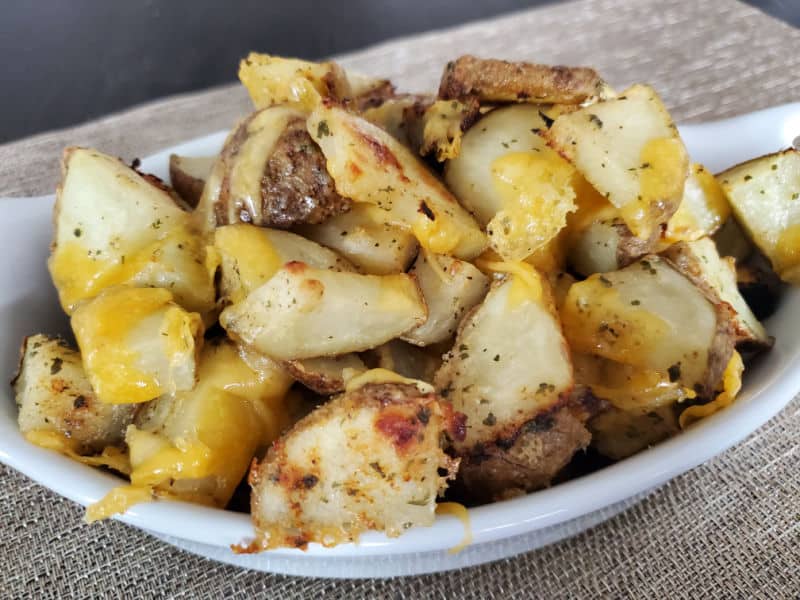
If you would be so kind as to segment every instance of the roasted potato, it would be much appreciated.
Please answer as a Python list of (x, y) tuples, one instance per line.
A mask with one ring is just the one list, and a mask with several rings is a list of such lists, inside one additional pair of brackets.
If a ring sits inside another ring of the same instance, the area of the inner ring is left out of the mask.
[(283, 106), (276, 106), (256, 112), (240, 122), (227, 139), (200, 200), (199, 207), (208, 228), (240, 222), (263, 226), (286, 228), (302, 223), (319, 223), (350, 208), (350, 200), (339, 195), (325, 167), (325, 157), (306, 131), (305, 116), (297, 110)]
[(313, 112), (307, 122), (308, 131), (320, 147), (326, 159), (327, 169), (335, 182), (337, 191), (356, 202), (372, 204), (383, 210), (385, 222), (393, 224), (413, 233), (422, 246), (434, 252), (468, 260), (475, 257), (485, 248), (486, 238), (476, 222), (447, 189), (410, 151), (387, 132), (364, 119), (335, 106), (323, 105)]
[(460, 153), (461, 142), (464, 132), (471, 127), (480, 116), (480, 107), (478, 101), (473, 98), (464, 102), (453, 100), (439, 100), (427, 106), (417, 103), (407, 108), (404, 112), (405, 130), (412, 146), (423, 156), (431, 154), (440, 162), (454, 158)]
[(667, 405), (648, 410), (622, 410), (614, 407), (602, 412), (588, 422), (592, 437), (592, 445), (601, 454), (615, 460), (621, 460), (678, 433), (680, 429), (674, 405)]
[(172, 187), (185, 203), (191, 207), (196, 207), (202, 194), (205, 183), (213, 168), (217, 158), (214, 156), (190, 157), (171, 154), (169, 158), (169, 168), (170, 180)]
[(473, 309), (460, 325), (453, 349), (449, 352), (435, 378), (436, 389), (452, 403), (455, 409), (467, 415), (467, 433), (465, 439), (456, 443), (454, 448), (461, 454), (469, 453), (476, 445), (512, 435), (524, 424), (557, 404), (560, 395), (572, 387), (572, 370), (568, 352), (558, 321), (550, 307), (546, 282), (530, 267), (520, 266), (520, 271), (493, 285), (483, 302)]
[(393, 538), (412, 526), (433, 524), (437, 496), (444, 491), (448, 479), (452, 478), (458, 462), (445, 454), (440, 446), (440, 437), (453, 429), (454, 416), (448, 404), (428, 389), (424, 391), (412, 383), (365, 383), (330, 401), (299, 422), (270, 449), (265, 459), (252, 468), (249, 479), (252, 487), (252, 514), (258, 538), (245, 550), (254, 551), (285, 546), (305, 549), (310, 542), (327, 546), (358, 540), (360, 534), (369, 529), (381, 530)]
[(538, 132), (547, 127), (538, 107), (525, 105), (495, 109), (483, 117), (464, 135), (459, 156), (447, 162), (444, 179), (459, 199), (486, 229), (491, 247), (506, 260), (522, 260), (552, 240), (566, 224), (567, 214), (575, 209), (575, 192), (572, 186), (573, 167), (548, 147)]
[(365, 109), (362, 114), (363, 118), (384, 130), (404, 145), (413, 147), (409, 136), (409, 117), (424, 113), (428, 107), (432, 106), (435, 101), (435, 96), (415, 94), (401, 94), (387, 100), (376, 106)]
[(413, 277), (405, 274), (376, 276), (317, 269), (300, 262), (292, 262), (285, 265), (265, 284), (255, 290), (242, 301), (225, 309), (220, 317), (220, 323), (230, 335), (278, 361), (332, 356), (369, 349), (385, 342), (424, 322), (427, 316), (425, 303)]
[[(334, 62), (315, 63), (297, 59), (292, 59), (251, 52), (248, 57), (242, 60), (239, 67), (239, 78), (249, 94), (256, 108), (261, 109), (279, 105), (290, 105), (302, 110), (311, 110), (323, 97), (341, 100), (351, 95), (350, 83), (344, 70)], [(368, 86), (360, 85), (358, 92), (367, 92)]]
[(72, 314), (79, 302), (95, 296), (107, 287), (124, 284), (145, 287), (168, 287), (178, 303), (192, 311), (206, 313), (214, 307), (213, 263), (207, 265), (206, 242), (194, 227), (191, 215), (180, 209), (170, 194), (159, 183), (145, 177), (116, 159), (93, 150), (72, 147), (65, 149), (62, 163), (62, 181), (58, 189), (54, 215), (54, 241), (48, 266), (65, 312)]
[(711, 173), (700, 164), (691, 164), (689, 174), (686, 180), (682, 199), (675, 214), (671, 217), (662, 236), (662, 244), (666, 245), (682, 241), (694, 241), (714, 234), (721, 228), (730, 215), (731, 210), (724, 192), (719, 183)]
[(443, 341), (453, 336), (464, 314), (481, 301), (488, 291), (489, 280), (482, 272), (470, 263), (442, 255), (435, 254), (422, 250), (409, 273), (417, 279), (428, 309), (428, 316), (425, 323), (403, 334), (403, 339), (416, 345), (425, 346)]
[(617, 97), (559, 116), (548, 130), (543, 132), (551, 146), (572, 162), (581, 174), (620, 211), (620, 215), (634, 234), (643, 239), (647, 239), (673, 216), (680, 204), (689, 167), (687, 152), (669, 115), (655, 91), (648, 86), (635, 85)]
[(755, 244), (770, 261), (776, 273), (785, 281), (791, 283), (800, 283), (800, 205), (797, 201), (800, 196), (800, 152), (792, 148), (780, 152), (761, 157), (736, 166), (717, 176), (730, 202), (737, 220)]
[(717, 303), (661, 258), (649, 254), (643, 259), (619, 271), (593, 275), (571, 287), (561, 310), (565, 336), (573, 352), (590, 354), (648, 371), (655, 371), (662, 378), (680, 382), (681, 386), (702, 394), (712, 394), (733, 351), (734, 335), (730, 307), (725, 303)]
[(329, 249), (303, 237), (289, 232), (240, 223), (217, 228), (214, 233), (214, 246), (217, 252), (220, 265), (220, 278), (219, 285), (221, 296), (230, 303), (236, 303), (244, 299), (247, 295), (270, 279), (284, 264), (294, 261), (303, 262), (315, 268), (342, 271), (350, 271), (354, 270), (351, 264)]
[(72, 316), (71, 325), (81, 352), (86, 375), (99, 401), (111, 404), (121, 404), (145, 402), (167, 393), (192, 389), (195, 384), (196, 360), (203, 341), (203, 323), (199, 314), (188, 312), (175, 303), (170, 291), (159, 288), (142, 288), (116, 287), (107, 289), (91, 300), (79, 305)]
[(117, 405), (101, 402), (94, 393), (83, 367), (80, 354), (58, 338), (39, 334), (25, 338), (22, 345), (19, 372), (12, 382), (19, 410), (18, 421), (22, 434), (35, 436), (43, 432), (56, 434), (61, 437), (69, 449), (80, 455), (99, 453), (108, 446), (122, 446), (126, 427), (132, 422), (137, 409), (136, 405)]
[(292, 423), (287, 419), (293, 410), (285, 404), (292, 378), (276, 364), (262, 359), (256, 372), (242, 360), (235, 345), (225, 341), (213, 341), (206, 345), (200, 359), (198, 385), (192, 390), (166, 395), (147, 405), (137, 414), (135, 424), (127, 428), (126, 439), (130, 452), (131, 484), (112, 490), (103, 500), (87, 509), (87, 520), (101, 519), (125, 510), (129, 505), (158, 496), (181, 499), (224, 508), (246, 471), (258, 448), (266, 446)]
[(384, 275), (406, 271), (416, 255), (419, 247), (413, 234), (396, 226), (384, 222), (381, 209), (369, 204), (357, 203), (348, 212), (331, 218), (320, 224), (300, 226), (294, 230), (303, 236), (338, 252), (365, 274)]
[(597, 97), (602, 97), (607, 94), (606, 85), (592, 68), (552, 66), (523, 62), (513, 62), (491, 59), (481, 59), (466, 54), (446, 65), (439, 87), (439, 97), (446, 100), (476, 97), (483, 102), (531, 102), (537, 104), (557, 103), (562, 104), (580, 104)]
[(299, 360), (284, 361), (282, 365), (291, 376), (310, 389), (322, 395), (328, 395), (343, 392), (348, 378), (367, 371), (367, 367), (357, 354), (352, 353), (331, 357), (322, 357)]
[(729, 257), (721, 258), (713, 241), (709, 238), (703, 238), (692, 242), (681, 242), (670, 247), (663, 254), (677, 269), (699, 287), (717, 295), (721, 301), (727, 302), (736, 312), (732, 320), (737, 343), (744, 343), (751, 347), (769, 347), (773, 342), (740, 293), (737, 284), (735, 260)]

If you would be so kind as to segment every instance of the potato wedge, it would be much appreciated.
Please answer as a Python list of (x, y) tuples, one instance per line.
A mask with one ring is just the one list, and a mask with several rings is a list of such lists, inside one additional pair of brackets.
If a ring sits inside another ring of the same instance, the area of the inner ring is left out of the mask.
[(561, 312), (565, 335), (572, 351), (594, 355), (641, 369), (654, 371), (688, 389), (703, 395), (712, 393), (733, 351), (734, 338), (730, 307), (707, 295), (674, 269), (665, 260), (649, 254), (643, 259), (619, 271), (593, 275), (571, 286)]
[[(257, 109), (286, 104), (305, 110), (311, 110), (323, 98), (343, 99), (350, 96), (351, 90), (347, 75), (339, 65), (333, 62), (316, 63), (302, 60), (279, 57), (252, 52), (240, 62), (238, 75)], [(366, 91), (361, 84), (361, 92)]]
[(315, 268), (342, 271), (353, 271), (353, 266), (329, 249), (294, 233), (240, 223), (217, 228), (214, 233), (214, 246), (218, 255), (221, 275), (219, 284), (221, 296), (231, 303), (236, 303), (244, 299), (247, 295), (270, 279), (287, 262), (298, 261), (303, 262)]
[(133, 504), (160, 496), (204, 504), (222, 508), (227, 504), (258, 449), (271, 443), (286, 428), (292, 424), (288, 416), (294, 411), (286, 404), (292, 400), (286, 395), (293, 380), (274, 362), (262, 360), (255, 371), (243, 361), (236, 346), (226, 341), (214, 340), (205, 346), (200, 359), (198, 383), (194, 389), (164, 396), (144, 407), (126, 433), (126, 440), (130, 450), (131, 484), (114, 489), (102, 500), (87, 510), (87, 520), (101, 519), (124, 511)]
[(522, 260), (552, 240), (565, 225), (567, 214), (574, 209), (575, 192), (571, 184), (574, 170), (569, 163), (552, 151), (537, 132), (547, 127), (537, 106), (519, 105), (494, 110), (483, 117), (464, 135), (459, 156), (446, 164), (445, 180), (459, 199), (486, 229), (491, 247), (506, 260)]
[(416, 104), (404, 110), (405, 128), (412, 146), (423, 156), (431, 154), (440, 162), (454, 158), (460, 153), (461, 142), (464, 132), (470, 128), (480, 116), (480, 107), (478, 101), (473, 98), (462, 102), (455, 100), (439, 100), (428, 106)]
[(551, 146), (572, 162), (580, 173), (619, 210), (622, 218), (636, 236), (647, 239), (676, 212), (682, 198), (689, 164), (687, 152), (669, 115), (655, 91), (648, 86), (635, 85), (616, 98), (607, 100), (558, 117), (549, 130), (543, 132)]
[(208, 228), (240, 222), (251, 223), (255, 225), (285, 228), (301, 223), (320, 223), (332, 216), (347, 211), (351, 202), (337, 193), (333, 181), (326, 171), (324, 157), (307, 132), (303, 113), (285, 106), (277, 106), (256, 112), (240, 122), (227, 139), (200, 201), (199, 208)]
[(225, 309), (220, 317), (220, 322), (230, 335), (278, 361), (333, 356), (364, 350), (381, 344), (424, 322), (427, 316), (425, 303), (413, 277), (403, 274), (380, 276), (354, 274), (313, 268), (301, 262), (293, 262), (285, 265), (266, 283), (254, 291), (242, 301)]
[(465, 314), (482, 300), (488, 291), (490, 281), (479, 269), (467, 262), (423, 250), (418, 256), (410, 272), (417, 280), (428, 308), (428, 317), (425, 323), (403, 334), (402, 339), (422, 347), (444, 341), (455, 334), (458, 325)]
[(188, 312), (176, 304), (169, 290), (157, 288), (137, 288), (117, 287), (107, 289), (91, 300), (80, 305), (72, 315), (71, 323), (82, 357), (86, 375), (99, 401), (112, 404), (138, 403), (150, 400), (167, 393), (192, 389), (195, 383), (196, 359), (203, 342), (203, 324), (200, 315)]
[(322, 357), (299, 360), (284, 361), (282, 364), (291, 376), (310, 389), (322, 395), (327, 395), (344, 392), (346, 383), (345, 370), (349, 370), (346, 375), (351, 376), (366, 372), (367, 368), (362, 360), (354, 353), (331, 357)]
[(71, 450), (81, 455), (98, 453), (107, 447), (122, 445), (126, 428), (133, 420), (137, 407), (133, 405), (114, 405), (100, 402), (93, 391), (83, 368), (80, 354), (58, 338), (39, 334), (25, 338), (22, 345), (20, 367), (17, 375), (12, 382), (19, 411), (18, 420), (20, 431), (24, 434), (40, 432), (53, 432), (63, 437)]
[(722, 188), (713, 175), (700, 164), (695, 163), (690, 166), (689, 174), (686, 180), (683, 195), (677, 210), (667, 223), (667, 227), (662, 236), (662, 242), (664, 246), (681, 241), (694, 241), (713, 234), (722, 227), (730, 215), (731, 211), (728, 201)]
[(797, 201), (800, 196), (800, 152), (791, 148), (781, 152), (761, 157), (736, 166), (717, 176), (731, 204), (735, 216), (755, 244), (771, 262), (775, 271), (783, 281), (800, 284), (800, 205)]
[(384, 222), (381, 209), (369, 204), (357, 203), (348, 212), (331, 218), (320, 224), (299, 226), (294, 230), (303, 236), (338, 252), (365, 274), (382, 275), (405, 272), (417, 254), (419, 246), (413, 234), (396, 226)]
[(440, 437), (450, 429), (453, 416), (449, 405), (433, 393), (421, 391), (416, 385), (399, 383), (367, 383), (330, 401), (299, 422), (270, 449), (265, 459), (252, 468), (249, 479), (252, 487), (252, 512), (257, 538), (245, 551), (253, 552), (284, 546), (302, 548), (313, 542), (328, 546), (357, 540), (363, 531), (379, 530), (394, 538), (410, 527), (430, 525), (434, 520), (437, 496), (444, 491), (457, 466), (457, 461), (447, 456), (440, 447)]
[(422, 246), (438, 253), (451, 255), (467, 260), (476, 256), (484, 249), (487, 240), (478, 225), (446, 188), (410, 151), (388, 133), (364, 119), (335, 106), (325, 105), (315, 110), (308, 119), (308, 131), (321, 148), (327, 162), (327, 169), (335, 181), (337, 191), (356, 202), (371, 203), (384, 211), (384, 221), (400, 227), (413, 233)]
[(713, 241), (709, 238), (703, 238), (692, 242), (681, 242), (673, 245), (668, 249), (663, 254), (677, 269), (701, 289), (706, 289), (717, 295), (719, 299), (731, 305), (735, 312), (732, 320), (737, 344), (743, 343), (755, 347), (771, 347), (772, 341), (763, 326), (755, 316), (738, 290), (736, 278), (736, 268), (734, 259), (720, 257)]
[(493, 285), (485, 299), (462, 322), (453, 348), (434, 378), (437, 390), (452, 403), (455, 409), (467, 416), (467, 433), (465, 439), (453, 445), (458, 454), (468, 454), (478, 446), (502, 438), (512, 438), (524, 424), (557, 404), (560, 396), (572, 388), (572, 370), (568, 352), (558, 320), (551, 311), (546, 282), (530, 267), (521, 266), (519, 272)]
[(386, 100), (379, 105), (365, 109), (362, 114), (363, 118), (384, 130), (404, 145), (411, 147), (412, 145), (409, 136), (407, 117), (411, 114), (422, 113), (436, 101), (434, 96), (418, 94), (401, 94)]
[(481, 59), (467, 54), (446, 65), (439, 87), (439, 97), (443, 99), (460, 99), (476, 97), (483, 102), (530, 102), (538, 104), (558, 103), (563, 104), (579, 104), (605, 94), (605, 84), (597, 73), (592, 68), (578, 67), (550, 66), (525, 62), (511, 62), (493, 59)]
[(217, 156), (190, 157), (171, 154), (169, 158), (169, 165), (170, 183), (175, 191), (187, 205), (193, 208), (197, 206), (203, 191), (206, 182), (217, 160)]
[(143, 287), (168, 287), (178, 303), (192, 311), (206, 313), (214, 307), (213, 265), (207, 266), (206, 242), (194, 227), (191, 216), (178, 207), (169, 192), (116, 159), (89, 149), (72, 147), (65, 149), (62, 161), (63, 178), (58, 190), (54, 214), (54, 242), (48, 266), (65, 312), (71, 314), (79, 302), (93, 297), (109, 286), (125, 284)]

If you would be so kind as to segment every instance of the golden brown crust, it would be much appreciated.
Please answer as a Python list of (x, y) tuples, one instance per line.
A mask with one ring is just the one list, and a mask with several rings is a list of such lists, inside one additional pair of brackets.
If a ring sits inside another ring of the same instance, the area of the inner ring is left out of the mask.
[(439, 95), (440, 99), (460, 99), (475, 96), (483, 102), (521, 102), (579, 104), (602, 93), (604, 82), (592, 68), (580, 67), (550, 66), (524, 62), (514, 62), (492, 59), (482, 59), (466, 55), (446, 65), (440, 84)]

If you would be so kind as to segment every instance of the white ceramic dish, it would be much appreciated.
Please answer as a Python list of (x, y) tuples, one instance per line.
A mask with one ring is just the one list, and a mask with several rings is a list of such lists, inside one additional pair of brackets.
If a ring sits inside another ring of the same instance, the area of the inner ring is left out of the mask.
[[(499, 559), (557, 541), (603, 521), (641, 498), (647, 491), (713, 457), (752, 432), (782, 409), (800, 389), (800, 305), (800, 290), (789, 289), (766, 328), (778, 338), (772, 352), (747, 371), (741, 396), (731, 407), (666, 442), (596, 473), (523, 497), (470, 510), (472, 544), (459, 554), (448, 553), (465, 536), (462, 524), (454, 517), (439, 517), (433, 527), (414, 529), (393, 540), (374, 533), (363, 536), (361, 542), (328, 549), (313, 545), (306, 551), (287, 549), (246, 556), (233, 554), (228, 546), (253, 536), (248, 516), (183, 503), (163, 501), (137, 506), (119, 519), (183, 548), (221, 561), (261, 570), (289, 574), (335, 577), (370, 577), (414, 574), (451, 569)], [(0, 200), (0, 235), (5, 249), (0, 260), (0, 311), (3, 327), (0, 343), (0, 368), (7, 381), (16, 368), (19, 344), (25, 334), (67, 332), (67, 321), (60, 310), (45, 265), (51, 233), (52, 196)], [(786, 147), (800, 134), (800, 102), (709, 124), (684, 126), (681, 131), (693, 158), (716, 171), (743, 160)], [(27, 443), (17, 430), (15, 403), (9, 386), (0, 387), (0, 460), (67, 498), (87, 506), (119, 483), (119, 479)], [(226, 133), (219, 133), (176, 146), (143, 160), (142, 169), (166, 178), (169, 152), (200, 156), (218, 151)]]

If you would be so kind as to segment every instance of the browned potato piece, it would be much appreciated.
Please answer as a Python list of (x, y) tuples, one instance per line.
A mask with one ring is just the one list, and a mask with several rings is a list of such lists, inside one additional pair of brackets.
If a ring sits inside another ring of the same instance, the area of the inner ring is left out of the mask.
[(752, 347), (769, 348), (773, 342), (740, 293), (737, 286), (735, 261), (731, 258), (720, 258), (713, 241), (709, 238), (703, 238), (692, 242), (681, 242), (673, 245), (663, 253), (677, 269), (700, 288), (719, 297), (721, 301), (727, 302), (734, 310), (733, 323), (737, 343), (744, 343)]
[(284, 546), (302, 548), (313, 542), (328, 546), (356, 540), (365, 530), (380, 530), (393, 537), (413, 526), (433, 524), (437, 496), (443, 492), (458, 464), (440, 449), (440, 437), (452, 430), (455, 420), (449, 405), (434, 394), (411, 383), (367, 383), (332, 400), (303, 419), (271, 447), (265, 459), (251, 469), (249, 480), (253, 489), (251, 510), (258, 538), (245, 550), (253, 552)]
[(511, 438), (479, 446), (473, 454), (463, 458), (459, 471), (459, 483), (465, 487), (472, 501), (487, 502), (505, 499), (549, 486), (553, 479), (570, 461), (577, 451), (585, 449), (589, 444), (591, 436), (585, 425), (587, 418), (596, 412), (595, 406), (588, 406), (589, 412), (584, 408), (564, 404), (540, 414), (524, 425)]
[(203, 193), (199, 207), (210, 227), (242, 222), (263, 226), (286, 228), (302, 223), (319, 223), (350, 208), (350, 201), (338, 194), (325, 166), (325, 159), (319, 148), (306, 131), (305, 116), (296, 110), (281, 105), (256, 112), (240, 122), (227, 139)]
[(489, 280), (482, 272), (470, 263), (442, 255), (437, 255), (423, 250), (418, 256), (410, 272), (416, 279), (424, 296), (428, 310), (428, 317), (424, 324), (403, 334), (403, 339), (416, 345), (425, 346), (443, 341), (455, 334), (458, 325), (465, 313), (481, 301), (488, 291)]
[(565, 336), (573, 352), (590, 354), (645, 370), (657, 372), (702, 395), (710, 395), (719, 381), (733, 351), (734, 337), (730, 307), (700, 290), (662, 258), (649, 255), (643, 259), (621, 270), (592, 276), (572, 286), (563, 305), (561, 315)]
[(588, 425), (592, 436), (592, 445), (601, 454), (615, 460), (621, 460), (678, 433), (680, 429), (673, 405), (668, 405), (644, 411), (626, 411), (612, 407), (590, 420)]
[(301, 262), (292, 262), (285, 265), (263, 285), (252, 292), (242, 301), (226, 308), (220, 316), (220, 323), (232, 337), (277, 360), (290, 360), (334, 356), (368, 349), (389, 341), (424, 321), (427, 313), (424, 300), (414, 279), (406, 274), (375, 276), (313, 268)]
[(480, 115), (479, 104), (476, 99), (472, 98), (462, 102), (455, 100), (439, 100), (428, 106), (417, 103), (408, 108), (404, 112), (405, 129), (408, 134), (412, 147), (417, 148), (420, 155), (434, 154), (436, 159), (440, 162), (454, 158), (460, 153), (462, 134), (473, 125)]
[(365, 274), (384, 275), (406, 271), (417, 254), (419, 246), (413, 234), (396, 226), (384, 223), (381, 209), (368, 204), (356, 203), (348, 212), (331, 218), (323, 223), (298, 227), (296, 231), (305, 237), (338, 252)]
[(658, 232), (680, 206), (689, 165), (687, 152), (669, 114), (655, 91), (648, 86), (634, 85), (616, 98), (597, 103), (558, 117), (547, 132), (543, 132), (551, 146), (571, 161), (582, 175), (619, 210), (619, 214), (636, 236), (646, 239)]
[(372, 204), (382, 210), (386, 222), (413, 233), (422, 246), (434, 252), (468, 260), (480, 254), (486, 246), (486, 237), (472, 217), (434, 174), (408, 149), (388, 133), (365, 119), (330, 104), (318, 107), (310, 116), (307, 123), (308, 130), (325, 155), (327, 168), (336, 184), (336, 190), (356, 202)]
[(592, 68), (578, 67), (550, 66), (532, 63), (477, 58), (469, 55), (465, 55), (446, 65), (440, 84), (439, 97), (443, 99), (463, 99), (474, 95), (483, 102), (517, 102), (579, 104), (592, 98), (604, 96), (606, 85)]
[(694, 241), (704, 237), (712, 235), (719, 230), (729, 217), (731, 210), (723, 189), (713, 175), (701, 164), (695, 163), (690, 166), (689, 174), (686, 180), (682, 199), (676, 212), (670, 219), (662, 236), (662, 243), (666, 245), (682, 241)]
[(346, 383), (345, 370), (349, 370), (348, 375), (353, 376), (368, 370), (358, 355), (352, 353), (333, 357), (322, 357), (299, 360), (283, 361), (283, 365), (291, 376), (310, 389), (322, 395), (327, 395), (344, 392)]
[(411, 142), (409, 138), (408, 124), (407, 120), (410, 114), (422, 113), (435, 102), (435, 97), (421, 94), (400, 94), (386, 100), (379, 105), (365, 109), (362, 114), (365, 119), (381, 128), (405, 145), (411, 147)]
[(178, 303), (190, 310), (205, 314), (213, 309), (215, 301), (212, 266), (206, 253), (206, 240), (197, 230), (191, 214), (181, 209), (163, 184), (139, 173), (115, 158), (91, 149), (73, 147), (65, 149), (62, 164), (63, 178), (58, 190), (54, 214), (54, 240), (48, 266), (63, 307), (69, 315), (80, 302), (96, 296), (104, 289), (116, 285), (169, 288)]
[(169, 160), (169, 171), (171, 185), (184, 202), (193, 208), (197, 205), (202, 194), (206, 180), (211, 172), (216, 160), (216, 156), (194, 157), (182, 156), (171, 154)]
[(72, 450), (81, 455), (97, 453), (103, 450), (106, 446), (123, 444), (125, 428), (131, 423), (137, 409), (137, 405), (114, 405), (101, 402), (94, 393), (84, 371), (80, 354), (60, 339), (39, 334), (25, 338), (22, 346), (19, 372), (12, 382), (19, 411), (18, 421), (21, 433), (51, 432), (62, 436)]
[(770, 261), (776, 273), (787, 283), (800, 284), (800, 184), (800, 151), (791, 148), (780, 152), (751, 160), (736, 166), (718, 175), (721, 184), (726, 193), (738, 222), (747, 232), (750, 238)]

